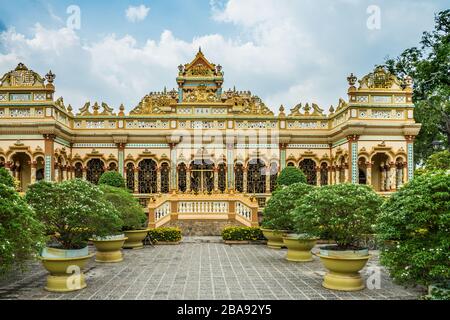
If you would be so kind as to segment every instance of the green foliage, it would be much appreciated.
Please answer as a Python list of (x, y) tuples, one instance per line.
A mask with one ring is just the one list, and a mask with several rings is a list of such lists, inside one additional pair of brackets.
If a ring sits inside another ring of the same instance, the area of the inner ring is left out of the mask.
[(35, 211), (38, 219), (43, 222), (46, 228), (47, 234), (52, 235), (62, 248), (67, 249), (77, 249), (85, 247), (89, 238), (96, 236), (100, 237), (114, 234), (118, 232), (122, 224), (118, 213), (111, 203), (105, 200), (103, 192), (96, 186), (88, 182), (79, 179), (75, 179), (57, 183), (41, 181), (30, 186), (26, 194), (26, 199)]
[(234, 241), (252, 241), (263, 240), (265, 239), (261, 230), (259, 227), (242, 227), (230, 226), (222, 229), (222, 236), (223, 240)]
[(294, 218), (295, 216), (292, 211), (295, 207), (297, 202), (310, 192), (313, 188), (313, 187), (304, 183), (296, 183), (286, 186), (277, 189), (272, 195), (263, 211), (263, 218), (262, 225), (264, 228), (276, 230), (294, 230)]
[(445, 171), (450, 170), (450, 151), (446, 150), (432, 154), (427, 160), (425, 166), (427, 171), (436, 171), (441, 170)]
[(102, 174), (99, 180), (99, 185), (108, 185), (114, 187), (121, 188), (125, 188), (125, 181), (121, 174), (115, 171), (107, 171)]
[(0, 275), (3, 275), (14, 267), (18, 267), (23, 269), (27, 260), (35, 256), (43, 246), (45, 241), (43, 225), (36, 219), (35, 214), (22, 197), (15, 191), (13, 187), (0, 183)]
[(182, 236), (181, 231), (179, 228), (171, 227), (161, 227), (163, 228), (150, 229), (148, 234), (151, 241), (155, 243), (160, 242), (177, 242), (181, 240)]
[(417, 177), (409, 182), (393, 195), (389, 199), (382, 207), (382, 212), (377, 221), (376, 230), (381, 243), (391, 240), (396, 240), (396, 245), (383, 245), (381, 252), (381, 262), (389, 270), (391, 277), (400, 283), (407, 284), (419, 284), (428, 285), (434, 283), (441, 283), (450, 278), (450, 198), (450, 175), (443, 173), (431, 173)]
[(0, 184), (5, 184), (3, 185), (9, 186), (15, 188), (15, 182), (13, 176), (4, 168), (0, 168)]
[(288, 186), (295, 183), (307, 183), (307, 181), (306, 177), (302, 171), (296, 167), (291, 166), (287, 166), (282, 170), (278, 176), (277, 181), (277, 186), (279, 187), (284, 186)]
[(295, 231), (298, 233), (305, 233), (336, 241), (337, 245), (342, 248), (349, 248), (358, 247), (358, 243), (365, 239), (365, 235), (373, 233), (373, 226), (380, 211), (382, 200), (369, 186), (349, 184), (344, 184), (330, 185), (316, 188), (300, 200), (294, 212), (296, 219), (296, 226)]
[(119, 214), (122, 221), (122, 230), (132, 230), (139, 229), (144, 226), (146, 221), (147, 217), (143, 209), (136, 198), (134, 198), (132, 194), (127, 191), (126, 189), (113, 187), (108, 185), (100, 185), (100, 189), (102, 190), (107, 201), (112, 204)]
[(450, 10), (448, 9), (437, 14), (435, 18), (435, 29), (431, 32), (424, 32), (423, 34), (420, 48), (415, 47), (405, 50), (399, 57), (387, 60), (386, 63), (390, 70), (401, 78), (408, 75), (414, 79), (413, 100), (415, 106), (414, 115), (416, 121), (422, 124), (421, 130), (415, 141), (414, 149), (416, 162), (421, 163), (434, 152), (433, 141), (442, 141), (445, 149), (450, 149), (450, 79), (448, 72), (450, 65)]

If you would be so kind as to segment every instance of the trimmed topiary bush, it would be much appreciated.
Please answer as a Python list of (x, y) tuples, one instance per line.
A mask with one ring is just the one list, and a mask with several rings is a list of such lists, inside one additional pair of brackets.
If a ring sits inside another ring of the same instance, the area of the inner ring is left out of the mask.
[(296, 167), (290, 166), (286, 166), (280, 173), (277, 178), (277, 187), (288, 186), (295, 183), (307, 183), (307, 181), (306, 177), (302, 171)]
[(295, 229), (297, 233), (306, 233), (322, 237), (326, 236), (330, 240), (336, 241), (339, 249), (357, 249), (360, 242), (364, 239), (365, 235), (373, 233), (373, 229), (376, 219), (380, 212), (382, 200), (370, 187), (365, 185), (343, 184), (338, 184), (316, 188), (300, 200), (297, 207), (294, 211), (296, 218)]
[(121, 174), (115, 171), (107, 171), (102, 174), (99, 180), (99, 185), (106, 185), (115, 187), (120, 188), (125, 188), (125, 181)]
[(259, 227), (244, 227), (234, 226), (225, 227), (222, 231), (222, 236), (223, 240), (228, 241), (252, 241), (263, 240), (265, 239), (261, 230)]
[(306, 183), (295, 183), (281, 188), (280, 188), (273, 192), (263, 211), (263, 216), (262, 227), (267, 229), (276, 230), (281, 230), (294, 231), (295, 225), (293, 210), (296, 206), (296, 203), (310, 192), (314, 188)]
[(75, 179), (57, 183), (42, 181), (30, 186), (26, 194), (26, 199), (35, 211), (38, 219), (44, 223), (47, 232), (58, 243), (58, 247), (65, 249), (79, 249), (85, 247), (89, 239), (93, 237), (102, 237), (118, 233), (122, 225), (122, 222), (117, 211), (111, 203), (105, 200), (104, 193), (96, 186), (86, 181)]
[(0, 276), (11, 270), (14, 266), (24, 270), (25, 262), (39, 253), (39, 250), (45, 245), (44, 226), (35, 218), (35, 214), (33, 211), (19, 194), (15, 191), (13, 187), (0, 183), (0, 272)]
[(377, 221), (376, 230), (382, 246), (381, 251), (381, 263), (385, 265), (393, 279), (402, 284), (419, 284), (423, 285), (440, 284), (445, 284), (450, 278), (450, 175), (443, 173), (425, 174), (412, 180), (403, 186), (400, 190), (390, 197), (382, 207), (382, 212)]
[(100, 189), (103, 191), (105, 199), (112, 204), (119, 214), (122, 221), (122, 231), (139, 229), (143, 227), (147, 219), (147, 216), (136, 198), (124, 188), (117, 188), (112, 186), (106, 185), (100, 185)]
[(177, 242), (181, 241), (182, 237), (181, 231), (179, 228), (169, 227), (161, 227), (163, 228), (149, 229), (148, 235), (151, 241), (155, 243), (162, 242)]
[(2, 184), (15, 188), (15, 181), (12, 175), (4, 168), (0, 168), (0, 184)]

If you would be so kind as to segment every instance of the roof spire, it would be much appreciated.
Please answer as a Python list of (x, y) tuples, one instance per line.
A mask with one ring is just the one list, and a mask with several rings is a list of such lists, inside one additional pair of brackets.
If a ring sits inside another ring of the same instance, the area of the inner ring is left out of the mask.
[(199, 53), (202, 53), (201, 46), (199, 46)]

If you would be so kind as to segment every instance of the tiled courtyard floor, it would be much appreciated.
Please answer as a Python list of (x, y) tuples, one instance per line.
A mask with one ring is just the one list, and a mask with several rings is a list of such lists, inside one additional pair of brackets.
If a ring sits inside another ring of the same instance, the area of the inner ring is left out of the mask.
[[(380, 289), (366, 290), (351, 293), (330, 291), (321, 286), (322, 276), (325, 271), (318, 258), (309, 263), (294, 263), (286, 261), (284, 257), (286, 250), (272, 250), (263, 245), (227, 245), (216, 242), (207, 243), (185, 240), (181, 245), (147, 246), (141, 250), (124, 251), (125, 261), (115, 264), (99, 264), (92, 259), (85, 273), (88, 287), (81, 291), (63, 294), (47, 292), (43, 289), (47, 273), (39, 263), (34, 263), (28, 272), (12, 276), (0, 283), (0, 299), (184, 299), (319, 299), (417, 299), (421, 292), (415, 289), (406, 289), (392, 283), (382, 268)], [(374, 255), (362, 272), (367, 278), (367, 268), (378, 266), (377, 252), (373, 252)]]

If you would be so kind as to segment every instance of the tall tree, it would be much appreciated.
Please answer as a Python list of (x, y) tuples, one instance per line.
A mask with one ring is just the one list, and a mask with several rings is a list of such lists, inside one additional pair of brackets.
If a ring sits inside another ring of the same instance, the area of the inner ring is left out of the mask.
[(387, 58), (386, 63), (390, 71), (402, 78), (408, 75), (414, 79), (413, 93), (413, 101), (415, 105), (415, 120), (422, 124), (422, 128), (415, 142), (415, 163), (423, 163), (435, 150), (436, 141), (440, 142), (440, 146), (450, 151), (450, 31), (450, 9), (438, 13), (435, 17), (435, 29), (431, 32), (424, 32), (419, 47), (414, 47), (407, 49), (396, 58)]

